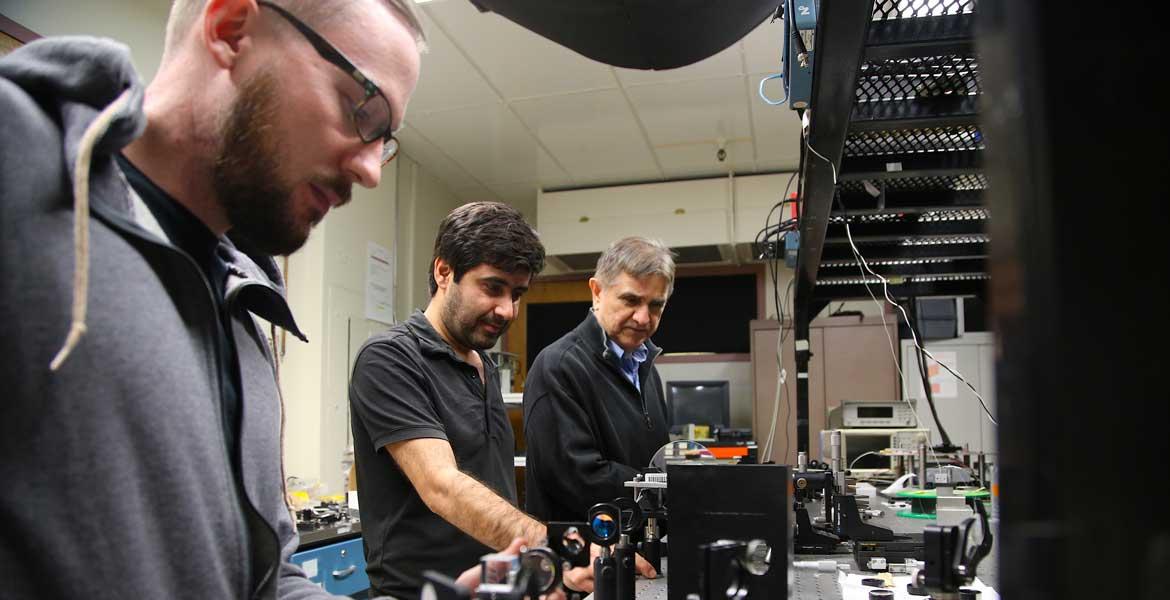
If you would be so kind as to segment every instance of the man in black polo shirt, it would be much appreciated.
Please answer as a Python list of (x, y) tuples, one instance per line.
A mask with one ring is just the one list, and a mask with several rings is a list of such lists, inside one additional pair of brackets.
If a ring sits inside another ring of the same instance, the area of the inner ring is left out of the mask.
[(523, 400), (527, 448), (526, 509), (537, 518), (556, 521), (582, 518), (591, 505), (630, 494), (624, 483), (646, 468), (654, 453), (669, 441), (662, 382), (653, 362), (661, 351), (649, 338), (657, 328), (673, 286), (674, 268), (672, 252), (659, 241), (633, 237), (616, 241), (600, 256), (594, 277), (589, 280), (594, 306), (579, 326), (540, 352), (528, 373)]
[(415, 312), (409, 319), (370, 339), (358, 354), (350, 387), (351, 413), (368, 576), (374, 591), (406, 600), (419, 597), (422, 570), (433, 569), (452, 577), (475, 564), (482, 555), (506, 548), (515, 537), (525, 538), (531, 546), (544, 543), (546, 526), (517, 509), (513, 459), (514, 437), (502, 400), (498, 371), (486, 354), (516, 315), (518, 300), (544, 265), (544, 250), (535, 232), (515, 209), (501, 203), (472, 203), (453, 210), (440, 225), (430, 272), (431, 299), (425, 311)]

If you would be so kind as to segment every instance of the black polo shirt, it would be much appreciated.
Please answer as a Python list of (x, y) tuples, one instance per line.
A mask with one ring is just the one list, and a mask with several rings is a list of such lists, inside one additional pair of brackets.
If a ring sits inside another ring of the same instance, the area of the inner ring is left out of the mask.
[(453, 578), (476, 564), (482, 555), (493, 552), (431, 511), (385, 448), (386, 444), (418, 438), (445, 439), (451, 444), (459, 470), (474, 477), (514, 504), (516, 497), (513, 459), (514, 436), (504, 407), (496, 365), (480, 351), (486, 382), (480, 381), (477, 369), (458, 357), (418, 310), (406, 321), (369, 339), (358, 353), (349, 390), (360, 508), (368, 576), (374, 592), (408, 600), (419, 598), (422, 570), (433, 569)]

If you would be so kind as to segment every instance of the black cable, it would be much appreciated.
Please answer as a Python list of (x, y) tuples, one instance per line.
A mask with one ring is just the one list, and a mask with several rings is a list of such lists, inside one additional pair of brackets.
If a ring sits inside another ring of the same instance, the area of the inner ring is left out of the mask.
[[(923, 348), (915, 347), (920, 376), (927, 401), (934, 421), (943, 443), (934, 450), (941, 452), (952, 452), (958, 449), (952, 442), (950, 437), (942, 424), (936, 408), (929, 379), (926, 356)], [(917, 317), (915, 314), (907, 323), (916, 339), (923, 339), (920, 330), (917, 325)], [(917, 305), (917, 299), (912, 297), (909, 300), (912, 306), (912, 310), (908, 311), (906, 315), (914, 315)]]
[[(783, 219), (783, 207), (790, 203), (799, 206), (797, 200), (786, 197), (797, 174), (793, 172), (788, 179), (784, 192), (779, 202), (775, 203), (766, 216), (764, 226), (757, 234), (755, 238), (756, 245), (761, 247), (762, 253), (760, 258), (764, 260), (768, 274), (771, 278), (773, 291), (773, 306), (779, 319), (781, 328), (777, 357), (778, 367), (782, 369), (782, 354), (783, 344), (786, 338), (784, 328), (784, 311), (780, 299), (778, 280), (780, 254), (783, 237), (790, 231), (795, 229), (799, 219)], [(789, 442), (787, 432), (788, 406), (785, 402), (785, 448), (784, 455), (786, 458)], [(777, 239), (775, 250), (769, 254), (767, 245), (772, 237)], [(772, 224), (771, 219), (777, 210), (781, 211), (778, 223)], [(786, 396), (786, 384), (783, 389), (778, 390), (782, 398)], [(778, 379), (777, 385), (781, 385)]]

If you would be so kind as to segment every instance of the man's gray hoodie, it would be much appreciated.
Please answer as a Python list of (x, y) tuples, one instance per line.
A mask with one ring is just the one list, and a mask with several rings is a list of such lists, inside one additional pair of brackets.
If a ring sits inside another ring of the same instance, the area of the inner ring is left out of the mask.
[[(253, 314), (299, 335), (286, 302), (278, 270), (270, 257), (244, 254), (224, 238), (221, 249), (232, 257), (228, 280), (209, 283), (193, 260), (168, 242), (142, 201), (132, 194), (113, 156), (144, 130), (143, 89), (123, 46), (107, 41), (76, 38), (35, 41), (0, 60), (0, 361), (0, 598), (51, 598), (312, 598), (326, 595), (288, 561), (298, 542), (284, 499), (280, 450), (281, 406), (266, 338)], [(209, 285), (223, 285), (239, 362), (241, 397), (238, 456), (228, 451), (222, 426), (215, 305)]]

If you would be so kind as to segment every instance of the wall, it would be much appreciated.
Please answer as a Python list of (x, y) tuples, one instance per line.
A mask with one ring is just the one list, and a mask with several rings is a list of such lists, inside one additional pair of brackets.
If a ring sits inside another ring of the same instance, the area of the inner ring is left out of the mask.
[(738, 362), (676, 363), (655, 363), (664, 383), (674, 380), (728, 380), (730, 387), (730, 402), (731, 426), (737, 428), (751, 428), (752, 415), (752, 370), (750, 361)]
[(145, 81), (149, 81), (156, 72), (161, 58), (167, 17), (169, 12), (170, 2), (158, 0), (120, 0), (116, 2), (93, 0), (3, 0), (0, 4), (0, 13), (41, 36), (74, 35), (90, 35), (112, 38), (130, 46), (132, 63)]
[(322, 481), (331, 493), (343, 490), (341, 459), (352, 438), (349, 428), (348, 381), (354, 356), (365, 339), (390, 325), (365, 318), (366, 258), (370, 241), (395, 251), (395, 217), (398, 164), (393, 162), (383, 170), (381, 186), (373, 190), (355, 187), (352, 201), (345, 207), (332, 212), (314, 231), (305, 247), (290, 257), (288, 263), (289, 302), (301, 328), (310, 340), (307, 344), (291, 336), (283, 336), (284, 358), (281, 382), (286, 404), (285, 461), (287, 475)]
[(407, 155), (398, 159), (400, 176), (398, 187), (399, 206), (398, 215), (398, 237), (397, 272), (396, 315), (399, 320), (404, 320), (416, 309), (424, 309), (430, 298), (428, 283), (429, 267), (439, 223), (450, 211), (465, 203), (447, 189), (443, 183)]
[(348, 381), (354, 357), (365, 339), (390, 325), (364, 319), (365, 258), (369, 239), (394, 250), (394, 317), (399, 322), (429, 302), (427, 270), (433, 251), (433, 242), (439, 223), (453, 209), (463, 203), (442, 182), (405, 153), (384, 169), (382, 182), (377, 190), (355, 190), (353, 202), (329, 215), (302, 250), (290, 258), (290, 299), (299, 322), (310, 338), (308, 346), (289, 337), (289, 350), (282, 370), (288, 418), (286, 433), (286, 473), (323, 482), (334, 493), (342, 487), (341, 455), (352, 440), (348, 414)]

